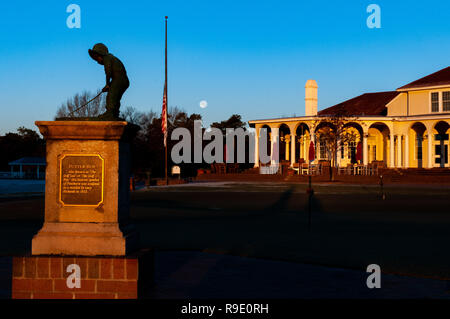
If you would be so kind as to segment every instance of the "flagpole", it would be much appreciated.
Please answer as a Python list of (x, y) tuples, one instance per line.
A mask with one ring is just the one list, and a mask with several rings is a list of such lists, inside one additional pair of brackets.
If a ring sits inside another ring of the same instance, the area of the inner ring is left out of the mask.
[[(168, 80), (167, 71), (167, 22), (168, 16), (165, 16), (165, 85), (166, 93), (165, 91), (166, 97), (166, 129), (168, 133), (168, 124), (167, 126), (168, 120), (167, 122), (168, 116), (168, 89), (167, 84)], [(166, 133), (165, 150), (165, 173), (166, 185), (168, 185), (168, 161), (167, 150), (168, 146), (167, 145), (167, 135)]]

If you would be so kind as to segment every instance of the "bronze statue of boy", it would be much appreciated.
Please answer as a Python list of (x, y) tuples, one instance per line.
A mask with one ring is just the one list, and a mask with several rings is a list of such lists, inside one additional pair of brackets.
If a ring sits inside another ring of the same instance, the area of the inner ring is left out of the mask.
[(106, 84), (102, 91), (104, 92), (108, 92), (106, 100), (106, 112), (98, 117), (103, 120), (118, 120), (120, 112), (120, 101), (122, 96), (129, 86), (129, 80), (127, 76), (127, 73), (123, 64), (118, 58), (108, 52), (108, 48), (103, 43), (96, 43), (93, 48), (88, 50), (89, 56), (100, 64), (104, 66), (106, 77)]

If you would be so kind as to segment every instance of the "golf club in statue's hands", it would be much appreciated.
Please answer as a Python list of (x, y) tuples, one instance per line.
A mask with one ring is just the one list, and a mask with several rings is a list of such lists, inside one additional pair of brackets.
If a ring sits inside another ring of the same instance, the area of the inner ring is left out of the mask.
[(96, 99), (103, 93), (105, 92), (103, 90), (101, 91), (93, 98), (87, 102), (76, 109), (69, 113), (69, 117), (73, 115), (76, 112), (83, 108)]

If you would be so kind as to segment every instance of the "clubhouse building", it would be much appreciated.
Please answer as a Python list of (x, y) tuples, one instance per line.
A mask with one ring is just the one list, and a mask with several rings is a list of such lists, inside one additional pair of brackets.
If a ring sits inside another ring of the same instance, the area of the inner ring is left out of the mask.
[[(268, 130), (268, 155), (273, 150), (274, 143), (278, 143), (280, 161), (293, 166), (297, 163), (314, 163), (333, 160), (340, 167), (358, 163), (365, 166), (380, 162), (387, 168), (422, 168), (449, 167), (450, 89), (450, 66), (439, 71), (398, 88), (394, 91), (371, 93), (366, 93), (318, 112), (317, 83), (313, 80), (308, 80), (305, 87), (305, 117), (279, 118), (249, 121), (250, 127), (256, 128), (255, 157), (255, 167), (259, 167), (259, 137), (262, 127)], [(355, 138), (342, 138), (341, 142), (335, 143), (334, 151), (330, 152), (329, 142), (324, 138), (332, 130)]]

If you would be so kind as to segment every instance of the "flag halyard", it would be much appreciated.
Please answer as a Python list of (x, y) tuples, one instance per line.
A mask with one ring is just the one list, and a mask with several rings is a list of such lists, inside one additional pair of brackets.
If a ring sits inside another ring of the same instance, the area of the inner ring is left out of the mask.
[(168, 129), (167, 124), (167, 88), (165, 83), (163, 96), (162, 113), (161, 118), (162, 122), (161, 124), (162, 132), (164, 136), (164, 147), (168, 146), (167, 145), (167, 133)]

